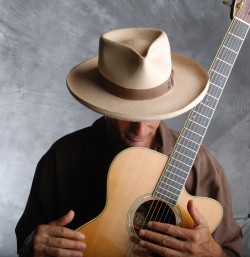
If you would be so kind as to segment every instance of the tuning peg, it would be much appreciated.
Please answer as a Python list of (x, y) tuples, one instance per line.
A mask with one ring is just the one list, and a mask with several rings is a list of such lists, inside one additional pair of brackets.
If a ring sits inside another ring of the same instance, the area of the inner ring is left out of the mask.
[(243, 0), (239, 2), (236, 6), (239, 10), (242, 6), (243, 6), (244, 2)]

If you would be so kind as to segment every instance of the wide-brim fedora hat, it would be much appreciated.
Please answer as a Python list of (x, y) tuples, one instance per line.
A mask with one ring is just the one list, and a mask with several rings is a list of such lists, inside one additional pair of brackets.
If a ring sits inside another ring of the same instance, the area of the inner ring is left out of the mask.
[(165, 32), (157, 29), (147, 28), (124, 28), (105, 33), (100, 37), (99, 46), (99, 54), (89, 59), (82, 62), (73, 68), (69, 73), (67, 77), (67, 86), (74, 97), (84, 105), (94, 111), (109, 117), (121, 120), (134, 121), (150, 121), (168, 119), (179, 115), (191, 109), (200, 102), (205, 95), (207, 90), (209, 78), (208, 74), (199, 64), (184, 56), (176, 53), (171, 53), (169, 41)]

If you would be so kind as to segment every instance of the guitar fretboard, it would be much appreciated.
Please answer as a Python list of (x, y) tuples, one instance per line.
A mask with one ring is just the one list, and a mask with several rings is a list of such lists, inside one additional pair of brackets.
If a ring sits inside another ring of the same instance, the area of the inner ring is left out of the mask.
[(176, 205), (183, 187), (185, 184), (205, 134), (215, 110), (222, 93), (242, 45), (249, 29), (249, 25), (235, 18), (232, 21), (213, 62), (208, 72), (210, 78), (210, 82), (208, 90), (204, 98), (196, 107), (191, 110), (173, 150), (169, 158), (166, 166), (153, 193), (155, 197), (165, 201), (170, 204)]

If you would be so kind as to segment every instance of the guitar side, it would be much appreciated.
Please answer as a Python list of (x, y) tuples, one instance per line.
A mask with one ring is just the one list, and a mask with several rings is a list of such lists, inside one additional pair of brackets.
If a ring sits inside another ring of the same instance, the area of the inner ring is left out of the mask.
[[(146, 195), (151, 195), (166, 164), (168, 157), (164, 155), (146, 148), (135, 148), (126, 149), (116, 156), (111, 165), (109, 171), (107, 184), (107, 199), (105, 208), (100, 215), (91, 221), (77, 229), (85, 235), (85, 242), (87, 247), (84, 251), (84, 255), (88, 257), (107, 257), (114, 256), (119, 257), (144, 256), (148, 256), (149, 253), (139, 246), (131, 237), (129, 233), (128, 214), (130, 209), (134, 202)], [(196, 197), (189, 195), (184, 188), (180, 196), (177, 207), (179, 211), (183, 227), (189, 228), (193, 228), (193, 221), (187, 210), (187, 203), (190, 199), (194, 200), (196, 206), (204, 217), (207, 219), (211, 233), (218, 225), (222, 217), (222, 207), (218, 202), (212, 199), (204, 197)]]

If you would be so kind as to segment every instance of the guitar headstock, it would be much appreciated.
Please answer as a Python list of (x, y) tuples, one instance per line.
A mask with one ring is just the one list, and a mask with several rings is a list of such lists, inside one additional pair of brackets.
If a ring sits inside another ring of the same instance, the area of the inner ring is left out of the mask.
[(250, 26), (250, 0), (235, 0), (234, 5), (233, 11), (233, 15), (234, 17), (239, 19), (249, 24)]

